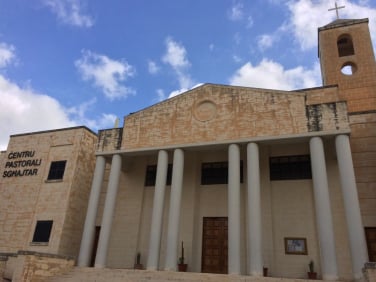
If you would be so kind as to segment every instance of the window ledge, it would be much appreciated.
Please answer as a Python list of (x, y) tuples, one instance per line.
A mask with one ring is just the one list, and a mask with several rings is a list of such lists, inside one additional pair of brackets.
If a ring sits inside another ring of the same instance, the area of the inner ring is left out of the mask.
[(52, 180), (45, 180), (45, 183), (54, 183), (63, 182), (63, 179), (56, 179)]
[(47, 242), (30, 242), (30, 246), (48, 246), (49, 243)]

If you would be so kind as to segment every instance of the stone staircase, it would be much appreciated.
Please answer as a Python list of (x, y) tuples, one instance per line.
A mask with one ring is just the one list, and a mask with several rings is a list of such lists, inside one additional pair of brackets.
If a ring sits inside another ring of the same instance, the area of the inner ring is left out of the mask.
[[(186, 281), (199, 282), (245, 282), (300, 282), (309, 281), (311, 280), (265, 277), (258, 277), (235, 275), (213, 274), (203, 273), (181, 272), (138, 270), (129, 269), (87, 268), (75, 267), (70, 271), (61, 275), (49, 278), (48, 281), (55, 282), (84, 282), (88, 281), (93, 282), (121, 282), (156, 282), (173, 281), (182, 282)], [(321, 280), (315, 280), (318, 282)]]

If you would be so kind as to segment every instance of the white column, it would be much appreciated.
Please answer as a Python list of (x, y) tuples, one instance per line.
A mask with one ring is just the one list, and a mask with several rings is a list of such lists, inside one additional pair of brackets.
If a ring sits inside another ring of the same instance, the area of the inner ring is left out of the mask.
[(149, 251), (147, 263), (147, 270), (158, 270), (160, 245), (162, 228), (163, 212), (165, 191), (167, 175), (168, 167), (168, 156), (167, 151), (161, 150), (158, 155), (158, 159), (156, 179), (154, 195), (153, 207), (151, 227), (150, 232)]
[(178, 243), (179, 228), (181, 205), (181, 198), (183, 183), (184, 159), (184, 153), (182, 149), (177, 149), (174, 151), (173, 170), (172, 174), (171, 193), (170, 197), (169, 218), (168, 224), (167, 245), (167, 249), (165, 266), (165, 270), (176, 270), (177, 261), (179, 256), (178, 251), (179, 241)]
[(263, 274), (262, 238), (261, 211), (260, 179), (259, 154), (258, 144), (254, 143), (249, 143), (247, 146), (247, 159), (248, 199), (248, 235), (249, 249), (248, 254), (249, 274), (255, 276), (262, 276)]
[(229, 146), (228, 157), (229, 162), (228, 167), (228, 274), (240, 274), (240, 153), (239, 146), (235, 144), (232, 144)]
[(335, 245), (331, 210), (326, 167), (323, 143), (321, 137), (313, 137), (310, 141), (310, 154), (312, 171), (313, 181), (313, 190), (316, 216), (320, 250), (321, 267), (323, 280), (334, 280), (338, 279), (337, 264), (336, 260)]
[(358, 279), (362, 277), (362, 269), (364, 265), (368, 260), (367, 250), (364, 231), (362, 223), (358, 196), (354, 170), (349, 139), (348, 135), (338, 135), (335, 140), (338, 163), (345, 211), (347, 223), (348, 234), (349, 238), (353, 272), (354, 278)]
[(113, 215), (115, 208), (118, 187), (121, 170), (121, 166), (122, 160), (120, 154), (115, 154), (112, 158), (111, 168), (110, 173), (105, 202), (103, 216), (102, 215), (101, 231), (99, 237), (96, 259), (95, 260), (95, 267), (105, 267), (106, 265), (107, 253), (111, 230)]
[(91, 188), (86, 216), (85, 220), (83, 233), (81, 242), (79, 255), (77, 263), (79, 267), (85, 267), (89, 266), (92, 253), (92, 250), (95, 232), (95, 223), (99, 202), (100, 194), (105, 168), (105, 158), (102, 156), (96, 156), (96, 164), (92, 183)]

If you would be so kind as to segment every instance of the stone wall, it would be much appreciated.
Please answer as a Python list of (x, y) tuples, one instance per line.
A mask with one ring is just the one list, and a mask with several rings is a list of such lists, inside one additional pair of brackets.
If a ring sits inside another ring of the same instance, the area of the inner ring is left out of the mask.
[(363, 269), (363, 274), (366, 282), (372, 282), (376, 281), (376, 263), (374, 262), (369, 262), (367, 263), (366, 263)]
[(112, 129), (101, 130), (98, 132), (98, 136), (97, 151), (101, 152), (104, 151), (112, 151), (120, 149), (122, 138), (123, 128), (114, 128)]
[(326, 103), (336, 102), (340, 101), (338, 91), (338, 87), (336, 86), (326, 86), (324, 87), (320, 87), (301, 90), (297, 91), (300, 92), (305, 93), (307, 98), (306, 103), (308, 105), (313, 105), (317, 104)]
[(0, 278), (4, 277), (4, 275), (6, 267), (7, 257), (5, 256), (1, 256), (0, 254)]
[(357, 183), (358, 193), (362, 217), (364, 227), (376, 227), (376, 173), (375, 175), (376, 167), (376, 113), (368, 113), (366, 114), (350, 115), (351, 131), (351, 145), (353, 157), (354, 169)]
[(74, 264), (74, 260), (68, 257), (53, 255), (41, 253), (24, 251), (19, 251), (17, 258), (17, 265), (12, 277), (12, 281), (31, 281), (35, 282), (48, 281), (49, 277), (63, 273), (73, 268)]
[[(136, 149), (169, 146), (180, 144), (197, 144), (246, 139), (300, 134), (304, 134), (311, 131), (333, 131), (343, 129), (349, 129), (348, 124), (346, 106), (344, 102), (337, 102), (336, 90), (331, 88), (323, 88), (321, 93), (316, 89), (312, 90), (315, 97), (307, 104), (310, 91), (293, 92), (215, 85), (207, 84), (167, 100), (141, 111), (125, 117), (121, 149), (129, 150)], [(313, 129), (309, 126), (310, 120), (309, 109), (313, 107), (313, 101), (320, 101), (320, 95), (324, 96), (327, 91), (331, 95), (327, 104), (317, 106), (322, 117), (321, 123), (326, 126)]]
[[(96, 140), (96, 135), (85, 127), (76, 127), (63, 129), (15, 135), (11, 136), (7, 151), (0, 161), (0, 224), (2, 228), (0, 234), (0, 252), (15, 253), (19, 250), (26, 250), (58, 254), (58, 253), (74, 255), (73, 252), (77, 254), (84, 214), (86, 209), (88, 192), (90, 185), (95, 162), (94, 157), (94, 152)], [(53, 220), (51, 233), (48, 243), (32, 242), (37, 220)], [(51, 162), (66, 160), (66, 164), (63, 179), (53, 180), (48, 179)], [(36, 170), (34, 175), (12, 175), (13, 171), (18, 171), (22, 173), (25, 169)], [(76, 200), (81, 203), (68, 211), (67, 208)], [(68, 222), (81, 221), (73, 225)], [(66, 243), (62, 243), (62, 238), (66, 238)]]
[(88, 132), (82, 132), (77, 150), (74, 172), (71, 183), (67, 209), (61, 238), (59, 247), (58, 254), (72, 256), (77, 256), (79, 251), (88, 202), (95, 165), (95, 157), (94, 150), (97, 140), (96, 136)]
[(342, 102), (338, 102), (336, 103), (326, 103), (306, 106), (307, 112), (306, 116), (307, 116), (308, 131), (312, 132), (317, 131), (329, 131), (335, 129), (345, 128), (348, 121), (347, 111), (346, 107), (346, 103)]

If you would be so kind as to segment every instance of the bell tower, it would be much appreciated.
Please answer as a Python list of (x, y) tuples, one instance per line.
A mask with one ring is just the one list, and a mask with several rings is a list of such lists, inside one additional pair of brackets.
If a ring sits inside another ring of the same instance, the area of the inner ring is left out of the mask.
[(361, 214), (370, 261), (376, 261), (376, 243), (370, 239), (376, 237), (376, 213), (374, 208), (376, 204), (376, 179), (375, 175), (376, 167), (376, 65), (372, 43), (368, 26), (368, 19), (338, 19), (318, 29), (318, 35), (319, 41), (318, 48), (323, 84), (324, 86), (337, 85), (339, 99), (347, 103), (349, 121), (351, 130), (350, 137), (351, 148)]
[(368, 19), (338, 19), (318, 29), (319, 45), (318, 49), (321, 67), (323, 85), (338, 85), (340, 98), (347, 101), (348, 109), (349, 113), (354, 113), (376, 110), (376, 66), (372, 43), (368, 26)]

